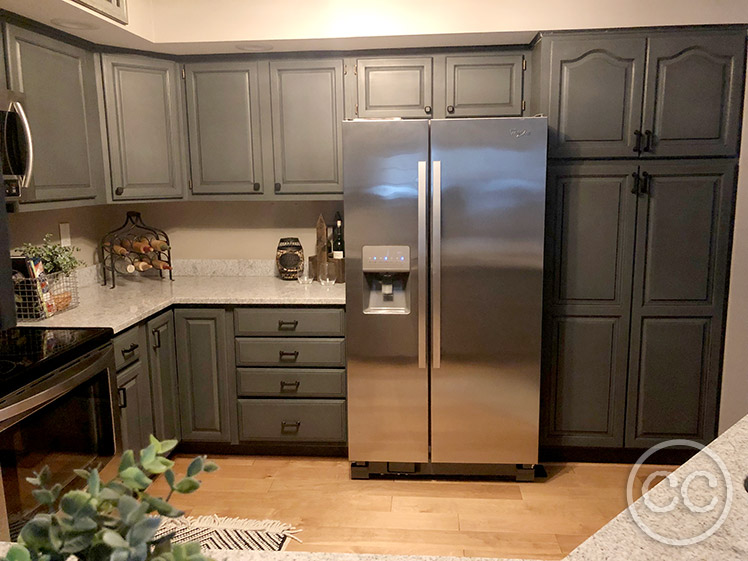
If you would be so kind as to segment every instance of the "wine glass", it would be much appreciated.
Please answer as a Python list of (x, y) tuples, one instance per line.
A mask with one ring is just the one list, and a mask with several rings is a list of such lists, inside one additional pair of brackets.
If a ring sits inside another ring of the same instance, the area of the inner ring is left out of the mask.
[(336, 280), (337, 272), (337, 267), (335, 263), (327, 261), (322, 262), (318, 263), (319, 272), (318, 277), (321, 285), (326, 286), (330, 286), (334, 284)]

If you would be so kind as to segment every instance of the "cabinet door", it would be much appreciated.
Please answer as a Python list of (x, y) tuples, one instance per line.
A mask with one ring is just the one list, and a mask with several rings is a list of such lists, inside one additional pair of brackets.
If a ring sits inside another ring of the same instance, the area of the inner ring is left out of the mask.
[(542, 437), (545, 445), (618, 447), (623, 446), (630, 307), (636, 208), (636, 196), (632, 191), (636, 163), (621, 162), (554, 166), (549, 171), (546, 223), (548, 242), (546, 249), (546, 308), (544, 343)]
[(6, 30), (9, 84), (10, 88), (25, 93), (25, 107), (33, 137), (34, 155), (34, 168), (31, 187), (22, 193), (22, 202), (52, 201), (103, 198), (105, 175), (100, 128), (100, 120), (94, 55), (87, 51), (8, 24)]
[(412, 117), (430, 118), (433, 112), (432, 103), (432, 59), (428, 57), (400, 57), (387, 59), (361, 59), (357, 60), (358, 89), (357, 116), (363, 118)]
[(635, 131), (640, 128), (646, 40), (642, 37), (625, 36), (615, 38), (585, 37), (551, 38), (550, 52), (549, 133), (549, 156), (557, 158), (634, 157), (638, 154)]
[(745, 32), (728, 34), (665, 34), (652, 36), (649, 40), (644, 108), (643, 129), (654, 135), (642, 154), (651, 157), (674, 156), (737, 156), (745, 61)]
[(148, 343), (148, 360), (152, 393), (155, 431), (155, 436), (160, 439), (174, 439), (179, 440), (181, 436), (180, 417), (179, 390), (177, 372), (176, 344), (174, 326), (174, 319), (172, 311), (168, 311), (149, 321), (146, 327)]
[(149, 435), (153, 433), (153, 418), (151, 410), (151, 391), (147, 372), (144, 361), (140, 361), (118, 374), (118, 379), (123, 445), (123, 449), (131, 449), (137, 451), (147, 446), (149, 442)]
[(522, 116), (523, 55), (497, 55), (495, 56), (446, 56), (446, 117), (514, 116)]
[(198, 441), (229, 442), (231, 438), (230, 423), (230, 400), (228, 350), (226, 330), (226, 311), (222, 309), (178, 309), (174, 311), (176, 328), (181, 427), (182, 439), (186, 441)]
[(271, 90), (275, 193), (280, 195), (291, 194), (342, 193), (342, 152), (343, 84), (343, 63), (339, 58), (325, 60), (271, 61)]
[(178, 65), (170, 61), (127, 55), (108, 55), (102, 55), (113, 194), (115, 200), (167, 198), (181, 198), (187, 181), (183, 113), (183, 98), (181, 81)]
[(111, 18), (124, 24), (128, 24), (127, 1), (125, 0), (73, 0), (86, 6)]
[(192, 192), (196, 194), (229, 194), (233, 193), (262, 194), (261, 176), (262, 178), (258, 88), (258, 71), (256, 62), (212, 62), (186, 65), (187, 106), (193, 186)]
[(716, 436), (716, 416), (731, 226), (733, 212), (735, 162), (703, 160), (699, 162), (652, 162), (642, 166), (642, 171), (651, 175), (638, 202), (637, 234), (633, 294), (626, 432), (626, 446), (644, 448), (672, 438), (686, 438), (706, 444)]

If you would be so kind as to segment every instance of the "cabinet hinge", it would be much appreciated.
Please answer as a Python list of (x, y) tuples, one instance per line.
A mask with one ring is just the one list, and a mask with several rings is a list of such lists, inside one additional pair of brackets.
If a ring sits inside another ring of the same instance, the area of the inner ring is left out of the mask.
[(355, 115), (358, 116), (359, 114), (359, 106), (357, 103), (355, 106)]
[(193, 183), (191, 179), (189, 179), (188, 182), (188, 187), (191, 193), (193, 190)]
[(354, 65), (354, 75), (358, 76), (357, 75), (358, 73), (357, 70), (357, 65)]
[(523, 58), (522, 65), (522, 69), (524, 72), (527, 68), (527, 60)]
[(347, 75), (348, 72), (347, 65), (344, 65), (344, 75)]
[(186, 74), (185, 69), (183, 66), (181, 70), (182, 79), (186, 79)]
[(526, 109), (526, 102), (527, 101), (523, 100), (521, 106), (522, 111), (524, 112)]

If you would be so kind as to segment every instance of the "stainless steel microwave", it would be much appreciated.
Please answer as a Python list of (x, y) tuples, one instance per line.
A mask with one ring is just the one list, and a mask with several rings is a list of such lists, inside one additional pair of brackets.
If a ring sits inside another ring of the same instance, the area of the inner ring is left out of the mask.
[(16, 200), (20, 198), (22, 189), (27, 188), (30, 184), (33, 172), (34, 160), (32, 135), (30, 125), (23, 105), (26, 97), (22, 93), (0, 89), (0, 153), (4, 186), (7, 200)]

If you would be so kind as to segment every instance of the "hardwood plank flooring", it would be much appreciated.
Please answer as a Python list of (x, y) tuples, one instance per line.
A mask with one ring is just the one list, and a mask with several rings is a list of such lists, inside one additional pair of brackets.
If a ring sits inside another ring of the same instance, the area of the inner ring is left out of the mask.
[[(300, 458), (249, 456), (212, 456), (221, 468), (217, 473), (202, 475), (203, 485), (195, 494), (174, 496), (171, 501), (190, 515), (216, 514), (235, 517), (280, 520), (300, 527), (302, 543), (291, 542), (287, 549), (297, 551), (549, 559), (561, 559), (626, 507), (626, 487), (630, 466), (619, 464), (547, 464), (548, 478), (532, 483), (502, 481), (389, 480), (350, 480), (348, 461), (337, 458)], [(638, 475), (639, 485), (653, 471), (671, 472), (676, 466), (645, 466)], [(184, 474), (192, 455), (175, 457), (177, 476)], [(154, 495), (165, 496), (168, 488), (161, 477), (153, 486)]]

